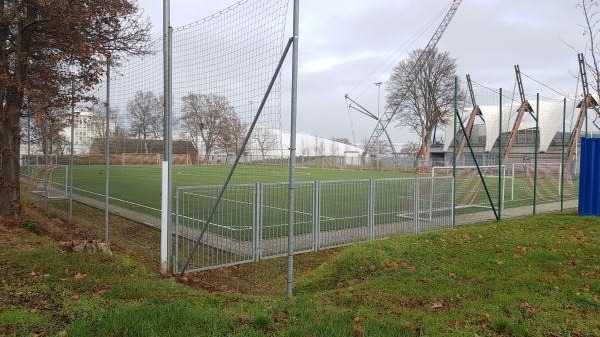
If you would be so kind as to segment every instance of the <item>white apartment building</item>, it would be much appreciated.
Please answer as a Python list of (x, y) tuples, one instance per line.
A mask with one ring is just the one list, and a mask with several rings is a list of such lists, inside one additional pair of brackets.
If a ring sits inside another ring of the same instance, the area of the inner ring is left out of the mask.
[[(74, 122), (74, 128), (73, 126), (74, 136), (73, 153), (76, 155), (88, 154), (93, 140), (94, 138), (103, 137), (104, 121), (96, 116), (93, 112), (87, 109), (75, 109)], [(23, 136), (20, 148), (21, 157), (28, 154), (35, 155), (43, 154), (39, 144), (31, 144), (28, 148), (27, 141), (27, 130), (22, 131)], [(70, 123), (60, 133), (64, 138), (66, 142), (70, 144), (71, 138), (71, 128)], [(69, 154), (69, 145), (66, 145), (63, 151), (63, 154)], [(113, 131), (116, 123), (111, 121), (110, 126)], [(70, 119), (70, 114), (65, 117)]]

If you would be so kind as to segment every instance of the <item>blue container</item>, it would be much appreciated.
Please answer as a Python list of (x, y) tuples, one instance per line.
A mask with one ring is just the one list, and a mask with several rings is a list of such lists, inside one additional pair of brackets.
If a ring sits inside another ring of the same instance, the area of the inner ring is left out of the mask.
[(588, 138), (582, 137), (581, 140), (579, 189), (578, 210), (578, 215), (600, 215), (600, 138)]

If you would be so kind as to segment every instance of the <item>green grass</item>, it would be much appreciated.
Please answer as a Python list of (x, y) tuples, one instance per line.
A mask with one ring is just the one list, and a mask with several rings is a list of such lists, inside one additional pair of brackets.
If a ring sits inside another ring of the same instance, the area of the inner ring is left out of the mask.
[[(285, 285), (285, 259), (275, 259), (221, 271), (211, 271), (206, 280), (213, 283), (218, 279), (231, 285), (226, 292), (211, 292), (193, 288), (159, 277), (131, 259), (120, 255), (85, 255), (60, 252), (55, 242), (20, 228), (0, 231), (3, 247), (0, 251), (0, 335), (15, 336), (38, 334), (55, 335), (62, 331), (73, 336), (408, 336), (600, 336), (600, 219), (569, 214), (551, 214), (355, 245), (338, 251), (296, 256), (297, 266), (303, 266), (306, 259), (313, 259), (315, 268), (301, 268), (296, 272), (295, 295), (291, 300), (282, 296)], [(258, 289), (244, 293), (235, 291), (235, 283)]]
[[(323, 230), (335, 230), (364, 227), (368, 222), (368, 179), (377, 179), (373, 190), (374, 224), (380, 224), (409, 221), (415, 208), (415, 197), (412, 182), (397, 178), (415, 177), (410, 173), (345, 169), (301, 168), (297, 170), (296, 206), (296, 234), (308, 233), (313, 230), (313, 188), (312, 181), (320, 181), (320, 225)], [(261, 182), (263, 193), (261, 218), (263, 239), (287, 235), (288, 214), (287, 183), (288, 172), (286, 166), (244, 165), (239, 166), (232, 180), (232, 187), (226, 191), (220, 204), (217, 208), (208, 231), (247, 241), (253, 237), (253, 208), (254, 201), (253, 183)], [(204, 225), (203, 221), (207, 219), (230, 167), (223, 165), (202, 165), (198, 166), (173, 166), (173, 181), (174, 191), (179, 186), (202, 186), (195, 189), (187, 189), (180, 194), (180, 225), (197, 228)], [(160, 178), (161, 168), (157, 166), (116, 166), (109, 167), (111, 205), (156, 217), (160, 217)], [(483, 185), (478, 177), (472, 173), (466, 176), (458, 176), (456, 184), (457, 214), (481, 211), (481, 207), (490, 207)], [(421, 196), (419, 203), (420, 209), (433, 209), (431, 216), (450, 216), (450, 202), (452, 198), (452, 187), (449, 180), (444, 183), (437, 182), (433, 184), (422, 183), (418, 190)], [(75, 194), (104, 201), (105, 177), (104, 166), (76, 166), (74, 172)], [(506, 177), (504, 184), (505, 207), (509, 208), (530, 204), (533, 196), (532, 182), (527, 172), (516, 172), (515, 178)], [(549, 174), (541, 174), (538, 183), (538, 202), (559, 201), (558, 181)], [(494, 205), (498, 207), (498, 179), (488, 175), (486, 183)], [(571, 195), (576, 192), (570, 176), (564, 190)], [(173, 208), (177, 208), (177, 200), (173, 200)], [(433, 189), (434, 198), (427, 197)]]
[[(154, 208), (160, 208), (160, 194), (161, 170), (160, 166), (111, 166), (109, 172), (111, 197), (131, 201)], [(174, 190), (179, 186), (215, 185), (219, 186), (223, 184), (231, 166), (219, 165), (202, 166), (174, 166), (172, 175)], [(404, 173), (386, 171), (343, 170), (319, 169), (315, 168), (297, 168), (297, 181), (330, 180), (345, 180), (394, 177), (406, 177), (412, 175)], [(252, 184), (256, 182), (266, 183), (287, 182), (288, 178), (287, 168), (282, 166), (239, 165), (232, 180), (231, 184)], [(76, 166), (74, 173), (74, 186), (79, 189), (85, 190), (100, 194), (104, 193), (104, 166)]]

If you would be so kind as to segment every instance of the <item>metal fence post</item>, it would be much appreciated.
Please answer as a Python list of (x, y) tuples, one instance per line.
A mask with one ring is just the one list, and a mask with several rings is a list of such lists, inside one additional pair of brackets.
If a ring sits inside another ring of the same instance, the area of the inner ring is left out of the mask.
[[(453, 228), (456, 224), (456, 175), (457, 157), (456, 153), (457, 133), (457, 116), (458, 104), (457, 100), (458, 94), (458, 76), (455, 76), (454, 87), (454, 102), (453, 125), (453, 138), (452, 149), (453, 153), (452, 168), (452, 226)], [(432, 178), (433, 176), (433, 168), (432, 170)]]
[(536, 214), (537, 194), (537, 188), (538, 166), (539, 139), (540, 130), (539, 129), (539, 92), (536, 95), (536, 106), (535, 127), (536, 133), (535, 137), (534, 156), (534, 175), (533, 198), (533, 205), (532, 212), (534, 216)]
[(515, 176), (515, 163), (512, 163), (511, 181), (511, 201), (514, 201), (514, 194)]
[(565, 129), (566, 107), (566, 98), (563, 98), (563, 107), (562, 126), (561, 149), (561, 160), (560, 171), (561, 175), (560, 182), (560, 210), (563, 211), (564, 209), (564, 173), (565, 155), (564, 151), (565, 145)]
[(420, 183), (419, 178), (414, 178), (413, 189), (414, 187), (413, 196), (413, 214), (414, 232), (417, 233), (419, 232), (419, 214), (420, 208), (419, 183)]
[(70, 150), (68, 172), (68, 182), (69, 212), (69, 224), (73, 224), (73, 177), (74, 159), (73, 161), (74, 153), (74, 140), (75, 116), (74, 87), (74, 83), (72, 78), (71, 81), (71, 90), (72, 94), (71, 103), (71, 110), (70, 123), (71, 121), (70, 130)]
[(501, 220), (501, 213), (504, 205), (503, 200), (504, 202), (504, 187), (502, 178), (501, 173), (502, 175), (502, 167), (503, 163), (502, 162), (502, 111), (502, 87), (499, 90), (499, 125), (498, 148), (498, 172), (499, 176), (498, 181), (498, 193), (499, 191), (498, 200), (498, 219)]
[(174, 231), (175, 241), (173, 249), (173, 264), (172, 266), (174, 275), (178, 273), (179, 257), (178, 255), (179, 251), (179, 235), (178, 230), (179, 232), (180, 206), (180, 188), (176, 188), (175, 220)]
[(434, 190), (435, 188), (434, 183), (434, 179), (433, 174), (430, 178), (430, 182), (429, 199), (429, 221), (431, 222), (433, 218), (432, 215), (433, 206)]
[(314, 181), (313, 184), (312, 220), (313, 227), (312, 244), (314, 252), (320, 250), (320, 234), (321, 236), (320, 229), (320, 181)]
[(254, 203), (253, 212), (252, 249), (252, 256), (254, 261), (260, 260), (261, 254), (261, 238), (262, 216), (262, 185), (259, 183), (255, 183), (254, 190)]
[(368, 219), (367, 222), (367, 240), (370, 241), (374, 240), (374, 179), (370, 178), (368, 183), (367, 204)]
[(107, 241), (109, 240), (109, 185), (110, 179), (109, 175), (110, 155), (110, 83), (111, 79), (110, 74), (111, 66), (111, 58), (110, 53), (107, 57), (106, 72), (106, 100), (105, 109), (106, 107), (105, 116), (105, 159), (105, 196), (104, 205), (105, 209), (104, 224), (104, 240)]

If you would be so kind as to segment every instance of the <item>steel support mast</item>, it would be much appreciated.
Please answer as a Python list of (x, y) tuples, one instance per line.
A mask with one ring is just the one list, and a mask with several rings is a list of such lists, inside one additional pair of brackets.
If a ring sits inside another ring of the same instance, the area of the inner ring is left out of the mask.
[(597, 107), (598, 104), (589, 91), (584, 54), (578, 54), (579, 68), (582, 87), (584, 93), (583, 98), (577, 106), (579, 108), (579, 112), (577, 120), (573, 128), (569, 141), (567, 153), (567, 161), (572, 161), (576, 154), (579, 137), (584, 122), (587, 117), (587, 110), (591, 107)]
[[(454, 0), (450, 8), (426, 46), (417, 59), (413, 67), (409, 73), (409, 77), (413, 74), (417, 74), (429, 58), (431, 53), (435, 48), (459, 7), (463, 0)], [(399, 105), (392, 107), (388, 106), (376, 125), (375, 129), (365, 145), (364, 150), (362, 155), (365, 156), (368, 152), (377, 142), (395, 116), (399, 109)]]
[[(533, 114), (533, 110), (530, 104), (526, 99), (525, 94), (523, 87), (519, 64), (514, 66), (521, 102), (520, 106), (517, 111), (517, 116), (512, 129), (509, 140), (505, 146), (505, 149), (503, 157), (503, 163), (507, 163), (511, 153), (515, 142), (517, 138), (519, 128), (522, 120), (526, 111), (535, 119), (537, 118)], [(499, 138), (499, 143), (502, 138), (500, 133)]]
[(470, 74), (467, 74), (466, 77), (473, 108), (469, 117), (466, 128), (466, 134), (464, 134), (461, 142), (459, 146), (456, 151), (456, 158), (459, 158), (466, 145), (467, 141), (467, 137), (471, 137), (472, 128), (473, 128), (476, 117), (479, 116), (485, 122), (482, 116), (482, 113), (479, 106), (477, 105), (472, 85)]

